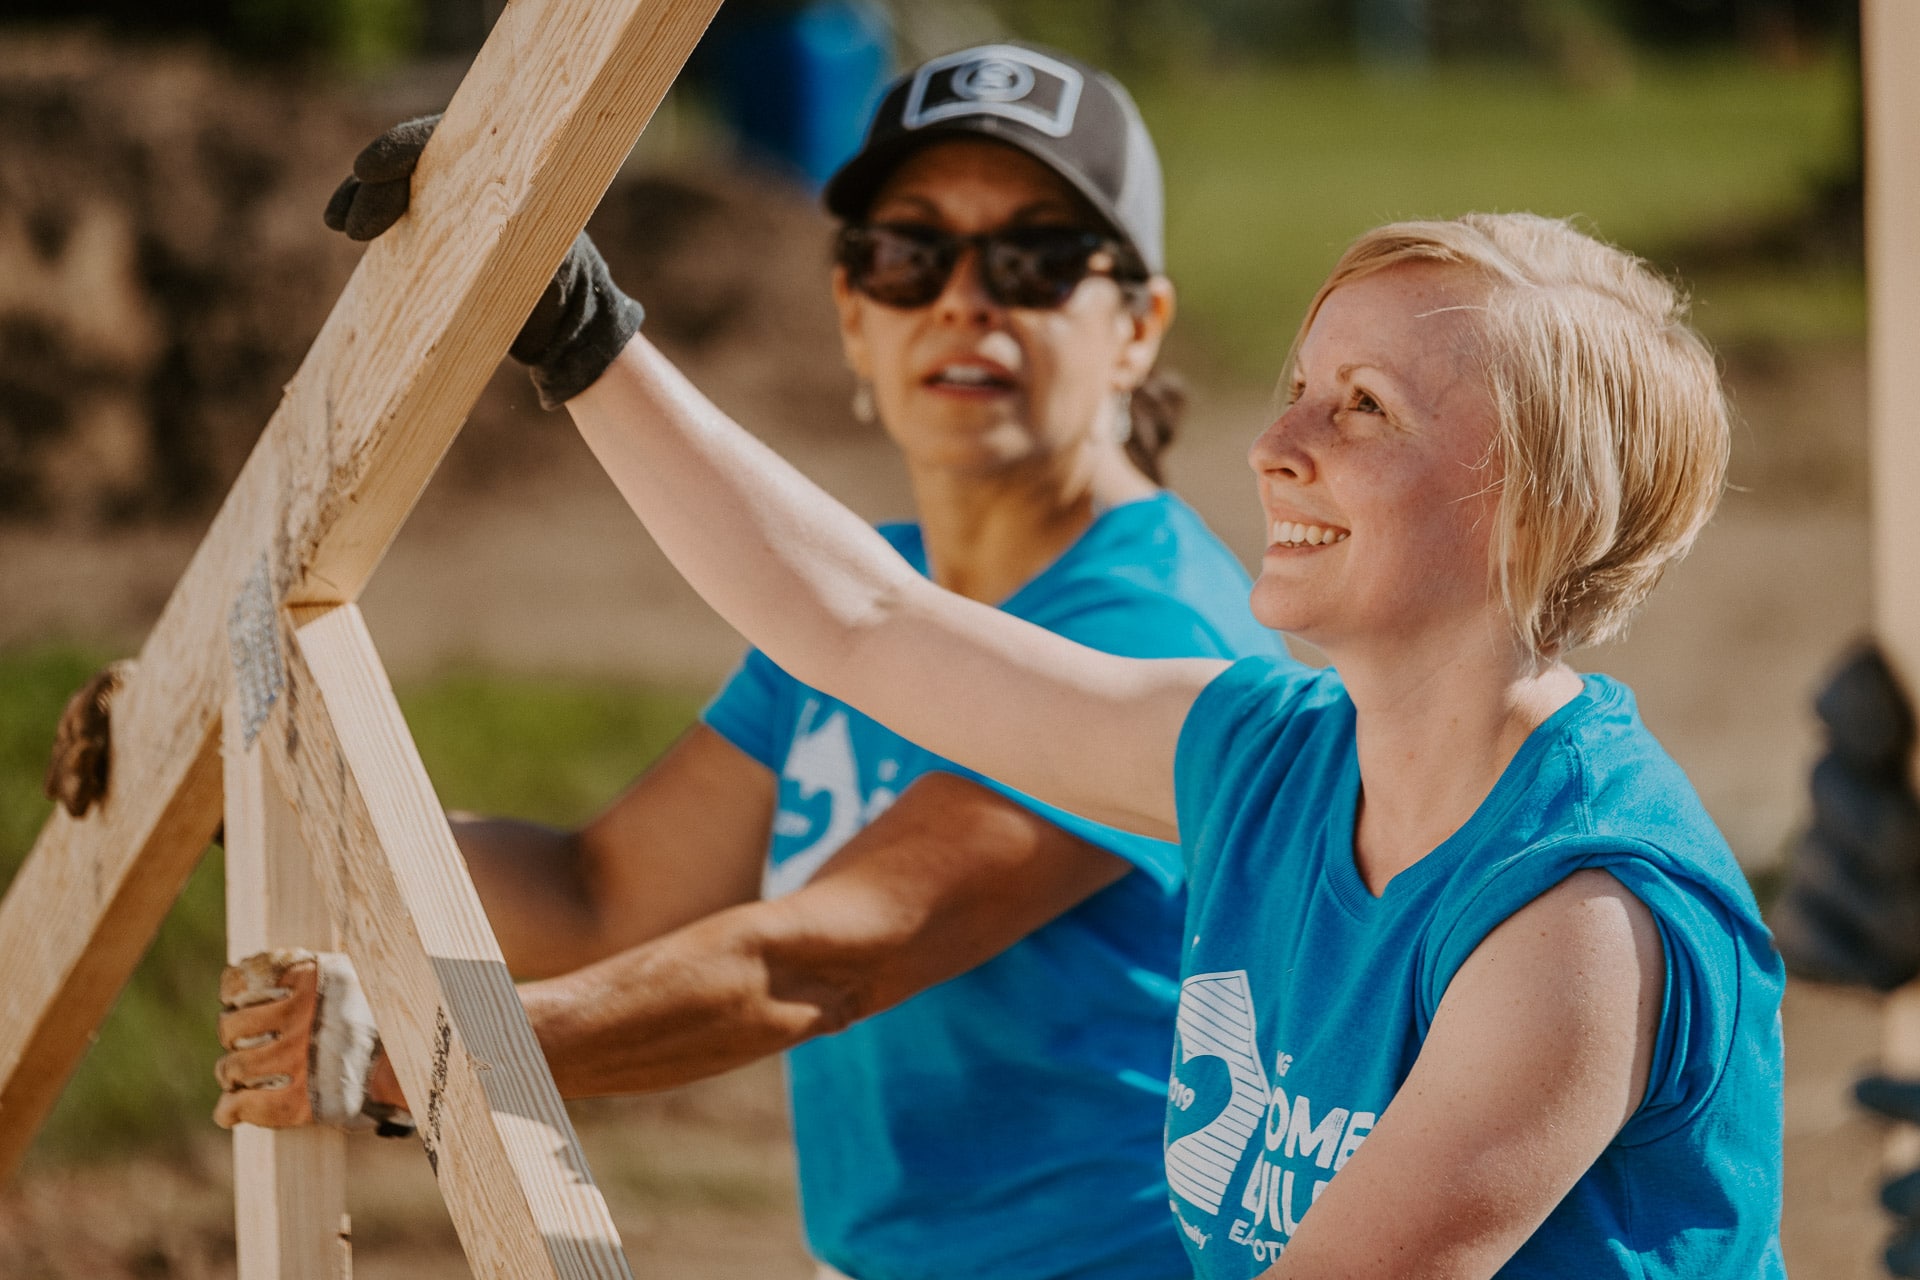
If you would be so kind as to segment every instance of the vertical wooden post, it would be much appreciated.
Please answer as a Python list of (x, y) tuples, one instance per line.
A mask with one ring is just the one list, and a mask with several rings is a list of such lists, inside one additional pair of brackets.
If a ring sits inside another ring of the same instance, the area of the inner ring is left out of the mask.
[(260, 736), (269, 767), (292, 804), (346, 951), (353, 958), (441, 1192), (476, 1275), (517, 1280), (633, 1280), (609, 1211), (596, 1185), (472, 882), (356, 606), (288, 609), (297, 632), (283, 653), (285, 691)]
[[(264, 749), (251, 742), (240, 696), (227, 699), (222, 736), (228, 961), (274, 947), (334, 948), (334, 934), (324, 896), (311, 871), (296, 821), (264, 759)], [(345, 1134), (319, 1126), (279, 1132), (243, 1124), (232, 1132), (238, 1280), (350, 1280), (351, 1250), (345, 1207)]]
[[(1920, 289), (1920, 4), (1912, 0), (1862, 0), (1862, 51), (1866, 133), (1866, 196), (1875, 631), (1911, 695), (1920, 695), (1920, 492)], [(1920, 982), (1893, 994), (1886, 1007), (1883, 1030), (1883, 1066), (1896, 1075), (1920, 1078)], [(1905, 1167), (1920, 1161), (1920, 1129), (1906, 1127), (1890, 1140), (1888, 1158)]]

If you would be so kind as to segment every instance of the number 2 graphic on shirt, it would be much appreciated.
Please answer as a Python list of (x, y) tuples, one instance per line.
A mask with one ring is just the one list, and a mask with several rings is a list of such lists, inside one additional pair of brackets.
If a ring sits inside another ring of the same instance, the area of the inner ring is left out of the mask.
[(1191, 976), (1183, 983), (1177, 1017), (1182, 1064), (1203, 1057), (1220, 1058), (1226, 1065), (1232, 1092), (1222, 1110), (1204, 1126), (1170, 1144), (1166, 1153), (1166, 1171), (1170, 1188), (1196, 1206), (1218, 1215), (1236, 1168), (1262, 1122), (1271, 1090), (1258, 1051), (1255, 1013), (1245, 970)]

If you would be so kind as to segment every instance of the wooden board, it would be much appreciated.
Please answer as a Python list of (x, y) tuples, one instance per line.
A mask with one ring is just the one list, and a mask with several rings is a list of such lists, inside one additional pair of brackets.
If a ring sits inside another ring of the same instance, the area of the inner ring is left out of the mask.
[[(1870, 410), (1872, 441), (1874, 606), (1876, 632), (1911, 695), (1920, 694), (1920, 499), (1915, 492), (1920, 483), (1920, 73), (1920, 5), (1911, 0), (1865, 0), (1861, 16), (1866, 125)], [(1920, 1078), (1920, 983), (1891, 996), (1884, 1020), (1884, 1066), (1899, 1075)], [(1909, 1128), (1894, 1135), (1889, 1157), (1903, 1167), (1920, 1162), (1920, 1131)]]
[[(232, 1132), (238, 1280), (347, 1280), (351, 1273), (351, 1240), (346, 1211), (346, 1134), (319, 1126), (282, 1132), (242, 1124)], [(223, 718), (224, 833), (228, 962), (275, 947), (333, 950), (333, 931), (323, 892), (317, 883), (293, 815), (276, 780), (267, 771), (261, 746), (244, 742), (245, 719), (238, 697), (229, 699)]]
[(66, 1083), (100, 1022), (157, 931), (159, 923), (197, 864), (220, 820), (221, 768), (216, 722), (182, 721), (159, 726), (165, 712), (156, 705), (193, 695), (164, 677), (128, 685), (115, 699), (116, 723), (122, 711), (151, 730), (148, 749), (129, 761), (107, 800), (79, 822), (57, 807), (0, 904), (0, 1068), (0, 1179), (13, 1172)]
[(356, 607), (303, 611), (296, 652), (288, 654), (285, 705), (261, 736), (273, 769), (295, 808), (345, 947), (355, 964), (469, 1260), (478, 1275), (521, 1278), (630, 1276), (609, 1212), (596, 1186), (465, 867)]
[(251, 575), (263, 574), (273, 602), (329, 603), (356, 600), (540, 291), (699, 37), (719, 0), (518, 0), (506, 9), (455, 97), (416, 177), (413, 213), (366, 252), (143, 648), (138, 668), (114, 704), (113, 796), (84, 821), (52, 816), (0, 908), (0, 1147), (0, 1178), (10, 1174), (220, 820), (218, 724), (228, 685), (227, 606)]

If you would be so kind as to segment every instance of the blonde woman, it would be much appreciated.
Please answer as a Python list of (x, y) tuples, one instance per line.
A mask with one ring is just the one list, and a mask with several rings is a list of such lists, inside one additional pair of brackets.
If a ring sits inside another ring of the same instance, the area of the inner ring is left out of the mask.
[(1263, 623), (1314, 643), (1333, 663), (1317, 674), (1274, 660), (1136, 660), (1100, 653), (938, 588), (901, 563), (876, 534), (724, 417), (640, 336), (567, 404), (580, 430), (653, 535), (702, 594), (784, 668), (937, 752), (1068, 809), (1183, 845), (1191, 889), (1166, 1134), (1171, 1203), (1199, 1277), (1516, 1276), (1750, 1277), (1779, 1275), (1780, 967), (1736, 863), (1677, 768), (1642, 726), (1626, 688), (1567, 666), (1573, 648), (1614, 634), (1710, 516), (1722, 484), (1729, 425), (1714, 367), (1673, 290), (1629, 257), (1554, 221), (1519, 215), (1385, 226), (1350, 247), (1313, 303), (1286, 372), (1287, 406), (1249, 451), (1271, 538), (1251, 600)]

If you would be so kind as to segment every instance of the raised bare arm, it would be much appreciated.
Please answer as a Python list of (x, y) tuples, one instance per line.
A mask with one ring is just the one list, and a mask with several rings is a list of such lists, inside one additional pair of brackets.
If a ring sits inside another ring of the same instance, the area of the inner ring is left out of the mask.
[(641, 336), (634, 338), (604, 375), (566, 405), (604, 468), (682, 575), (735, 627), (795, 677), (859, 708), (926, 748), (1098, 821), (1165, 838), (1175, 835), (1173, 760), (1180, 728), (1195, 696), (1225, 664), (1208, 660), (1143, 661), (1109, 656), (933, 586), (913, 571), (871, 528), (726, 417)]

